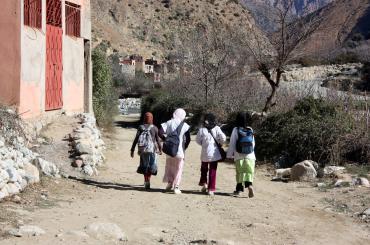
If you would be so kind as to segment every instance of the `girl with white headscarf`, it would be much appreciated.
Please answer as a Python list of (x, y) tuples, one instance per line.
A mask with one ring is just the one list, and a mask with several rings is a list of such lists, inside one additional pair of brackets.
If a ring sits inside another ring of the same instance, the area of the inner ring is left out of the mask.
[(175, 157), (167, 156), (166, 161), (165, 172), (163, 182), (167, 184), (166, 190), (169, 191), (173, 189), (175, 194), (180, 194), (181, 192), (179, 186), (180, 185), (183, 168), (185, 155), (185, 151), (190, 143), (190, 131), (189, 133), (190, 126), (186, 123), (184, 121), (186, 116), (186, 111), (180, 108), (175, 110), (173, 114), (173, 118), (165, 123), (161, 124), (160, 136), (164, 141), (166, 136), (170, 134), (178, 128), (182, 122), (184, 122), (181, 130), (179, 135), (180, 143)]

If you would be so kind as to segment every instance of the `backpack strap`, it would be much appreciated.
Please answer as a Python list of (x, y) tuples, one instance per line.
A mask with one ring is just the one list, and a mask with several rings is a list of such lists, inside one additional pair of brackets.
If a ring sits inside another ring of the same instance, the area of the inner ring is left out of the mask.
[(209, 129), (207, 128), (208, 131), (210, 135), (211, 135), (215, 142), (218, 147), (221, 147), (221, 144), (217, 141), (212, 132), (211, 129)]
[(178, 127), (176, 129), (177, 134), (179, 137), (183, 126), (185, 122), (186, 121), (182, 121)]

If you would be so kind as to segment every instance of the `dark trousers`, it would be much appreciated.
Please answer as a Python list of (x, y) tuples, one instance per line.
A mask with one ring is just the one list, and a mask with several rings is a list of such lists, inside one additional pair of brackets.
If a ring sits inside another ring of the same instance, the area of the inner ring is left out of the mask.
[(211, 191), (215, 191), (216, 187), (216, 177), (218, 162), (202, 162), (201, 169), (201, 175), (199, 185), (202, 186), (207, 183), (207, 173), (208, 175), (208, 190)]

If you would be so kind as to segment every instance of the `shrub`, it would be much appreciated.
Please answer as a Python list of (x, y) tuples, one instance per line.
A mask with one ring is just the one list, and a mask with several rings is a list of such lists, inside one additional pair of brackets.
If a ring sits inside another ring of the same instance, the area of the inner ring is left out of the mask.
[(362, 68), (361, 74), (362, 72), (362, 78), (363, 82), (361, 88), (359, 88), (368, 91), (370, 91), (370, 62), (365, 62)]
[(116, 97), (113, 88), (113, 84), (111, 72), (111, 69), (108, 63), (105, 53), (99, 49), (95, 49), (92, 54), (93, 68), (93, 104), (95, 116), (99, 125), (102, 126), (111, 126), (115, 115), (117, 111), (116, 101)]
[[(181, 97), (167, 92), (168, 91), (154, 89), (148, 96), (143, 97), (141, 107), (142, 114), (148, 112), (152, 112), (154, 117), (154, 124), (158, 126), (162, 123), (172, 118), (172, 115), (175, 109), (180, 108), (186, 108), (188, 104), (187, 100)], [(188, 114), (190, 112), (187, 110)]]
[(282, 155), (287, 155), (292, 159), (292, 163), (308, 159), (317, 161), (323, 164), (328, 163), (339, 163), (340, 159), (345, 153), (341, 151), (345, 148), (344, 140), (346, 135), (351, 132), (352, 124), (352, 118), (340, 110), (334, 105), (321, 99), (315, 99), (311, 97), (300, 100), (293, 109), (285, 113), (277, 114), (269, 116), (265, 121), (263, 121), (257, 131), (256, 137), (259, 147), (255, 150), (260, 159), (273, 159)]

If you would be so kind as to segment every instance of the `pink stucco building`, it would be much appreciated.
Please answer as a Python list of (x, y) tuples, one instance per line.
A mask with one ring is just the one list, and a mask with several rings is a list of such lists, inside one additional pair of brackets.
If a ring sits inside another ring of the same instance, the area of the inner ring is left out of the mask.
[(2, 40), (0, 44), (0, 104), (17, 107), (17, 112), (25, 118), (37, 118), (48, 114), (48, 113), (62, 110), (68, 113), (81, 112), (92, 112), (92, 82), (90, 45), (91, 33), (90, 0), (1, 0), (0, 19), (0, 35)]

